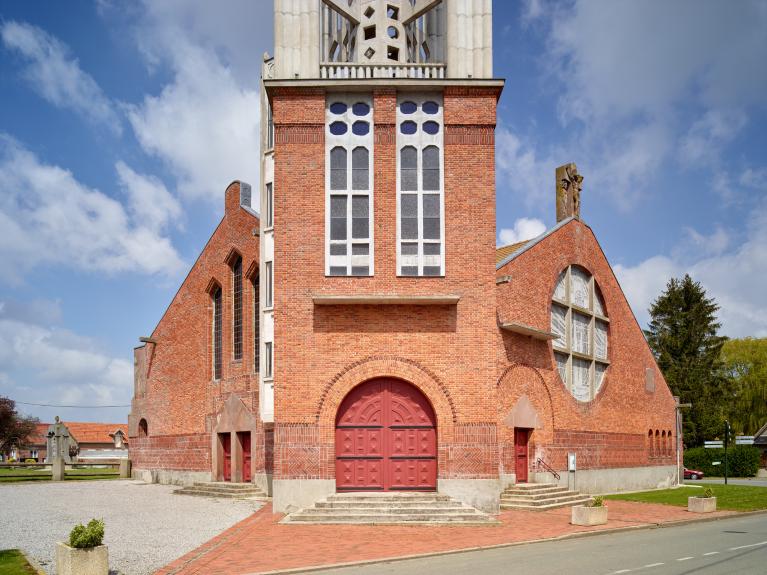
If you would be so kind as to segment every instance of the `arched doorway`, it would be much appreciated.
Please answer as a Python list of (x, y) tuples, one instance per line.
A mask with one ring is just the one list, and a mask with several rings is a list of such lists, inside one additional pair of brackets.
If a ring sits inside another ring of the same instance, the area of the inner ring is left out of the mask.
[(369, 380), (352, 389), (340, 405), (336, 420), (336, 486), (338, 491), (363, 491), (436, 490), (437, 462), (436, 418), (430, 403), (420, 390), (401, 380), (386, 378)]

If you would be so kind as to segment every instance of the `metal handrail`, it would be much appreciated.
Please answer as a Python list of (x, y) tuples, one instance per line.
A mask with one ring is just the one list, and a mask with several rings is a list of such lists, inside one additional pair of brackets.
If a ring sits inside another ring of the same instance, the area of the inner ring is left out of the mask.
[(547, 471), (551, 473), (552, 473), (556, 480), (560, 480), (560, 475), (541, 458), (537, 458), (537, 464), (541, 467), (542, 467)]

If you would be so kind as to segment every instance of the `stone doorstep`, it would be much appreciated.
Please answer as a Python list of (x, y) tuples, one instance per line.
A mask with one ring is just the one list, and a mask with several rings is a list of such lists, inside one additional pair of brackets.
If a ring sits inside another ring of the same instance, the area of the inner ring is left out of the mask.
[(392, 523), (413, 522), (434, 523), (457, 522), (471, 522), (485, 525), (497, 522), (491, 518), (487, 518), (475, 513), (469, 513), (449, 515), (429, 514), (422, 513), (409, 515), (405, 514), (397, 515), (356, 513), (345, 515), (339, 514), (319, 515), (308, 515), (294, 514), (285, 519), (281, 523), (376, 523), (388, 522)]
[(427, 500), (450, 500), (451, 496), (434, 492), (342, 492), (330, 495), (327, 499), (335, 501), (346, 500), (360, 500), (364, 499), (377, 500), (396, 500), (400, 499), (409, 500), (416, 500), (420, 499)]
[(584, 499), (588, 500), (590, 496), (579, 494), (562, 494), (564, 495), (537, 499), (529, 499), (522, 497), (510, 497), (502, 496), (500, 501), (501, 503), (512, 504), (519, 503), (533, 505), (541, 505), (551, 503), (565, 502)]
[(534, 500), (573, 494), (578, 494), (581, 492), (575, 491), (569, 491), (564, 488), (554, 491), (547, 491), (542, 493), (536, 492), (527, 492), (505, 491), (501, 493), (501, 497), (518, 497), (530, 500)]
[(561, 486), (557, 484), (553, 483), (518, 483), (510, 486), (506, 489), (515, 489), (527, 491), (532, 491), (544, 489), (549, 488), (560, 488)]
[(543, 511), (567, 507), (572, 507), (572, 506), (587, 502), (589, 498), (578, 501), (573, 501), (549, 504), (541, 505), (530, 505), (516, 504), (510, 505), (502, 503), (500, 506), (501, 510), (518, 510), (539, 511)]
[(303, 509), (300, 514), (328, 514), (332, 513), (343, 514), (353, 514), (374, 515), (381, 514), (385, 515), (406, 514), (457, 514), (476, 513), (475, 508), (457, 505), (449, 507), (380, 507), (372, 508), (368, 507), (332, 508), (333, 509), (316, 507)]
[(365, 500), (361, 501), (350, 501), (321, 501), (314, 504), (318, 508), (350, 508), (363, 507), (372, 509), (377, 508), (385, 508), (395, 506), (401, 508), (414, 508), (421, 507), (427, 502), (431, 508), (446, 507), (453, 507), (456, 502), (448, 500), (423, 501), (417, 500), (416, 501), (402, 500), (394, 502)]
[(237, 495), (238, 494), (259, 493), (263, 493), (262, 489), (257, 488), (243, 489), (223, 489), (212, 487), (199, 487), (194, 486), (182, 488), (185, 490), (202, 492), (225, 493)]
[(218, 493), (204, 492), (184, 490), (175, 490), (172, 494), (181, 495), (215, 498), (244, 500), (267, 501), (271, 499), (264, 495), (254, 494), (240, 494)]
[(221, 482), (194, 482), (191, 487), (204, 488), (212, 488), (226, 490), (241, 490), (260, 489), (255, 483), (243, 483)]

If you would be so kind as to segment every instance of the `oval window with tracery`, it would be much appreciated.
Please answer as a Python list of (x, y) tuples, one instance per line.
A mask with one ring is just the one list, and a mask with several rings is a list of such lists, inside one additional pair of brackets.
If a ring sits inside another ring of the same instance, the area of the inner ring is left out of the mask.
[(578, 266), (569, 266), (559, 275), (554, 291), (551, 306), (551, 332), (557, 336), (552, 342), (557, 370), (563, 383), (574, 398), (580, 401), (592, 401), (603, 385), (605, 373), (609, 365), (608, 356), (608, 343), (609, 323), (600, 289), (593, 277), (587, 270)]

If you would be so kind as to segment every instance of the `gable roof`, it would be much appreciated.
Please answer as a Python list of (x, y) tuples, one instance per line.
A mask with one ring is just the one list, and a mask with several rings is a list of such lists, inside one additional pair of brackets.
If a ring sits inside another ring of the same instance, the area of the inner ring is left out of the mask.
[(119, 423), (64, 422), (71, 434), (79, 443), (114, 443), (113, 435), (120, 429), (127, 440), (127, 425)]
[(754, 434), (754, 443), (760, 445), (764, 444), (767, 445), (767, 422)]
[(535, 238), (522, 242), (502, 247), (496, 249), (496, 271), (540, 242), (576, 218), (571, 216), (557, 223), (556, 225)]

